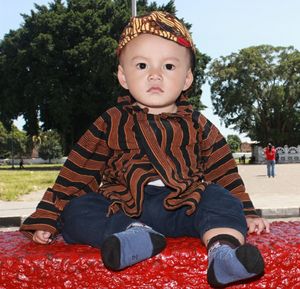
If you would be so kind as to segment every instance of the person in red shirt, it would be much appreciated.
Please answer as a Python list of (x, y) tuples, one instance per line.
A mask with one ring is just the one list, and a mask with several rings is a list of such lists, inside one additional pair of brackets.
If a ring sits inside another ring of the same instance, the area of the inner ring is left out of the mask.
[(270, 143), (269, 143), (267, 147), (264, 150), (266, 160), (267, 164), (267, 174), (270, 179), (271, 175), (273, 177), (275, 177), (275, 166), (276, 150), (274, 146)]

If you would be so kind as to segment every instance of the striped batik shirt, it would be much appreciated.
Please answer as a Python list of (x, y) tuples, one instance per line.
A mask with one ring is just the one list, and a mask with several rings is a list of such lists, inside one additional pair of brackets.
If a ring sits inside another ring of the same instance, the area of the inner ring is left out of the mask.
[(201, 199), (201, 194), (209, 183), (216, 183), (227, 189), (236, 197), (242, 201), (245, 215), (258, 217), (247, 193), (228, 145), (218, 129), (199, 112), (194, 111), (183, 95), (177, 102), (177, 113), (165, 113), (157, 115), (149, 114), (147, 110), (135, 105), (131, 97), (125, 97), (119, 98), (119, 104), (103, 113), (90, 127), (74, 147), (59, 174), (54, 186), (46, 191), (35, 212), (25, 220), (20, 230), (30, 236), (36, 230), (45, 230), (54, 234), (58, 234), (57, 221), (66, 204), (73, 198), (92, 192), (97, 192), (103, 195), (112, 202), (107, 211), (108, 215), (113, 214), (122, 209), (127, 216), (138, 217), (142, 212), (144, 196), (144, 188), (149, 182), (160, 179), (166, 186), (172, 188), (172, 192), (165, 197), (164, 204), (165, 209), (172, 210), (185, 206), (188, 216), (193, 213)]

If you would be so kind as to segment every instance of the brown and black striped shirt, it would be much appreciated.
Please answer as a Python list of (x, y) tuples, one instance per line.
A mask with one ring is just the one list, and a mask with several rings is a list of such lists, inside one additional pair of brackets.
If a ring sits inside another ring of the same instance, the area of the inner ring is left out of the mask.
[(49, 231), (53, 234), (57, 234), (57, 219), (67, 203), (73, 198), (92, 192), (99, 192), (112, 201), (111, 205), (108, 209), (108, 214), (112, 214), (121, 209), (132, 218), (141, 214), (144, 196), (144, 186), (151, 181), (161, 179), (166, 186), (170, 187), (174, 190), (165, 198), (164, 205), (166, 209), (173, 210), (183, 206), (187, 207), (186, 214), (192, 214), (201, 198), (201, 193), (209, 183), (216, 183), (227, 189), (243, 203), (245, 215), (258, 216), (249, 197), (245, 190), (244, 183), (239, 175), (235, 161), (225, 140), (216, 127), (201, 114), (193, 110), (185, 97), (181, 96), (177, 102), (178, 109), (176, 113), (165, 113), (158, 115), (147, 114), (147, 110), (134, 105), (132, 97), (125, 97), (119, 98), (119, 104), (105, 112), (97, 119), (80, 139), (71, 152), (62, 169), (53, 187), (48, 189), (45, 193), (35, 212), (25, 220), (20, 230), (30, 237), (35, 230), (42, 230)]

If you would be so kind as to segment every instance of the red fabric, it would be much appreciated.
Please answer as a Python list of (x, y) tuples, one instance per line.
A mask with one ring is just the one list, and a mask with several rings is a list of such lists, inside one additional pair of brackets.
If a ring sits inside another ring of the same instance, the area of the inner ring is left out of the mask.
[(273, 146), (270, 151), (268, 147), (264, 149), (266, 150), (264, 151), (265, 153), (266, 160), (275, 160), (276, 152), (276, 150)]

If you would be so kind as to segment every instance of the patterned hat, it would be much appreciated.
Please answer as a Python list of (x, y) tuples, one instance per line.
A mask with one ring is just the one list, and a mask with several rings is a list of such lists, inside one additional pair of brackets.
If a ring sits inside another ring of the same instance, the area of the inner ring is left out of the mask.
[(184, 24), (171, 14), (167, 12), (159, 11), (154, 11), (149, 14), (141, 16), (132, 17), (130, 21), (123, 31), (120, 38), (117, 50), (117, 55), (119, 56), (122, 50), (131, 40), (135, 38), (141, 34), (151, 34), (156, 35), (175, 42), (178, 44), (191, 49), (195, 55), (195, 47), (192, 40), (191, 36)]

